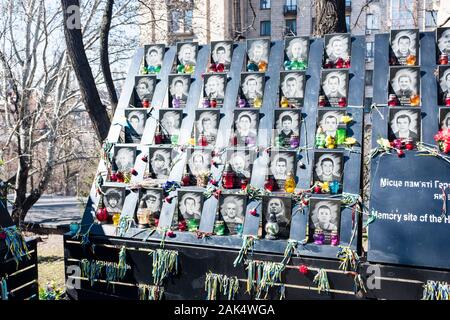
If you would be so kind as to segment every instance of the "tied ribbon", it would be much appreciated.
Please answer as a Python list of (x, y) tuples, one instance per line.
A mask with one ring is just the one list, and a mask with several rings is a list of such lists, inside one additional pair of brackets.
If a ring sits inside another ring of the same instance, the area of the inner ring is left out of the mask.
[(319, 269), (318, 273), (316, 275), (313, 280), (313, 283), (317, 285), (318, 292), (319, 294), (323, 291), (327, 293), (328, 293), (330, 289), (329, 280), (328, 282), (327, 272), (323, 269)]
[(446, 282), (441, 282), (428, 280), (426, 284), (423, 285), (424, 291), (423, 289), (423, 293), (422, 300), (450, 300), (450, 287), (448, 283)]
[(298, 245), (298, 242), (299, 241), (290, 239), (291, 240), (288, 240), (286, 248), (284, 252), (284, 257), (281, 263), (284, 265), (288, 264), (290, 262), (292, 255), (296, 250)]
[(5, 301), (8, 300), (9, 296), (7, 284), (6, 277), (2, 277), (0, 282), (1, 286), (0, 285), (1, 296), (0, 294), (1, 300)]
[(225, 275), (212, 273), (210, 270), (206, 275), (205, 284), (205, 290), (207, 293), (207, 300), (217, 300), (217, 294), (218, 292), (226, 296), (227, 296), (228, 300), (234, 300), (235, 296), (239, 290), (239, 281), (237, 277), (229, 277)]
[(358, 266), (359, 268), (360, 259), (359, 255), (353, 250), (348, 246), (339, 246), (340, 250), (337, 254), (337, 259), (338, 257), (341, 262), (339, 268), (340, 269), (344, 271), (350, 271), (357, 272)]
[(161, 286), (166, 278), (167, 278), (169, 274), (174, 274), (174, 275), (178, 274), (178, 252), (176, 251), (161, 249), (156, 249), (148, 254), (153, 256), (152, 271), (153, 280), (155, 285)]
[(102, 261), (98, 261), (94, 260), (90, 261), (86, 259), (82, 259), (84, 260), (81, 260), (81, 276), (88, 279), (90, 283), (91, 286), (93, 286), (95, 281), (97, 281), (100, 277), (102, 268), (104, 267), (105, 263)]
[[(281, 263), (278, 263), (270, 261), (247, 261), (248, 266), (246, 268), (248, 272), (247, 281), (247, 292), (249, 295), (254, 288), (256, 292), (256, 299), (259, 300), (263, 299), (267, 299), (269, 289), (277, 285), (280, 285), (282, 272), (285, 270), (285, 265)], [(284, 286), (281, 285), (280, 292), (280, 299), (284, 299)], [(262, 297), (263, 293), (265, 295)]]
[(138, 289), (139, 295), (139, 299), (142, 300), (151, 300), (155, 301), (162, 300), (164, 293), (164, 287), (156, 286), (151, 285), (139, 284)]
[(242, 262), (245, 256), (247, 256), (249, 250), (253, 251), (254, 243), (255, 243), (255, 239), (253, 236), (249, 235), (244, 235), (243, 238), (243, 243), (236, 259), (234, 260), (233, 265), (235, 267)]
[(134, 222), (134, 221), (133, 217), (127, 216), (120, 216), (119, 222), (117, 227), (116, 230), (116, 235), (120, 237), (124, 237)]
[(83, 247), (89, 244), (90, 243), (89, 239), (89, 235), (91, 230), (95, 223), (92, 223), (84, 233), (82, 231), (82, 226), (80, 225), (77, 232), (72, 238), (73, 239), (79, 239), (81, 236), (81, 244)]
[(24, 257), (28, 260), (32, 258), (28, 250), (27, 244), (25, 239), (20, 229), (15, 226), (10, 226), (12, 227), (0, 228), (0, 233), (4, 232), (6, 236), (5, 241), (7, 249), (6, 255), (5, 255), (4, 259), (7, 259), (10, 254), (16, 263), (17, 267)]

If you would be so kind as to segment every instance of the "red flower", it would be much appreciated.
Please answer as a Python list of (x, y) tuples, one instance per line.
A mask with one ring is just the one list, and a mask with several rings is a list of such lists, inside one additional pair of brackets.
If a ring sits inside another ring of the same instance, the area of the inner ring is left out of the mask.
[(0, 235), (0, 240), (2, 240), (6, 239), (6, 232), (1, 232)]
[(168, 196), (168, 197), (165, 198), (165, 201), (168, 203), (172, 203), (172, 198)]
[(253, 216), (257, 216), (257, 210), (256, 209), (252, 209), (251, 211), (250, 209), (250, 214)]
[(172, 231), (170, 230), (166, 232), (166, 236), (171, 238), (175, 237), (175, 233)]
[(300, 265), (298, 269), (301, 274), (306, 275), (309, 271), (308, 267), (305, 265)]

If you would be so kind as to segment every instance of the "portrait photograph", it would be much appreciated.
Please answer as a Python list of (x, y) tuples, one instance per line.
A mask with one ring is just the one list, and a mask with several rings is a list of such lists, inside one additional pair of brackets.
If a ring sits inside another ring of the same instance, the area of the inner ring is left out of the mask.
[(200, 220), (202, 215), (203, 204), (204, 200), (203, 191), (178, 190), (178, 206), (179, 214), (186, 220), (194, 219), (195, 220)]
[(140, 143), (144, 131), (147, 118), (147, 109), (136, 109), (133, 108), (129, 109), (125, 109), (125, 116), (127, 119), (128, 124), (125, 128), (125, 143)]
[(438, 55), (443, 54), (450, 56), (450, 28), (446, 27), (442, 27), (444, 28), (437, 28), (436, 31), (436, 41), (438, 49)]
[(390, 84), (389, 93), (395, 94), (401, 105), (411, 105), (411, 97), (416, 95), (420, 95), (420, 67), (390, 67)]
[(233, 52), (233, 48), (234, 44), (233, 41), (214, 41), (212, 42), (211, 43), (211, 62), (217, 64), (223, 64), (225, 68), (225, 70), (229, 70), (230, 68)]
[(297, 157), (296, 155), (296, 151), (280, 151), (272, 149), (270, 152), (269, 176), (274, 178), (276, 182), (277, 186), (279, 190), (284, 190), (284, 184), (286, 180), (287, 176), (291, 171), (295, 178), (296, 174), (296, 165), (297, 165), (296, 161)]
[(280, 74), (280, 90), (283, 97), (287, 98), (289, 104), (295, 105), (297, 107), (303, 106), (304, 94), (306, 75), (304, 71), (282, 71)]
[(197, 54), (198, 50), (198, 44), (193, 42), (189, 42), (185, 43), (177, 43), (177, 65), (181, 64), (185, 66), (187, 65), (194, 66), (196, 65)]
[(211, 168), (211, 149), (199, 148), (189, 148), (187, 151), (187, 165), (188, 173), (194, 176), (198, 176), (198, 175), (206, 172), (210, 172)]
[(152, 227), (156, 224), (154, 219), (159, 219), (162, 207), (164, 196), (163, 190), (159, 188), (141, 188), (140, 191), (140, 196), (138, 209), (138, 213), (145, 214), (148, 216), (148, 222)]
[(342, 70), (322, 70), (322, 77), (321, 82), (322, 86), (321, 88), (323, 93), (328, 101), (329, 105), (334, 106), (332, 107), (338, 106), (339, 100), (341, 98), (347, 98), (348, 94), (348, 87), (349, 75), (348, 70), (340, 69)]
[(103, 202), (109, 214), (111, 215), (115, 213), (121, 213), (123, 208), (123, 206), (125, 199), (125, 188), (123, 187), (111, 186), (104, 185), (102, 186), (103, 198)]
[(348, 34), (326, 34), (324, 38), (325, 44), (325, 52), (324, 56), (325, 60), (329, 59), (332, 63), (336, 63), (339, 58), (343, 59), (344, 61), (351, 56), (351, 36), (348, 32)]
[(418, 29), (407, 29), (403, 30), (391, 30), (390, 39), (392, 52), (400, 65), (407, 65), (407, 57), (411, 55), (416, 57), (416, 61), (415, 65), (418, 65), (419, 63), (418, 57), (419, 33)]
[(151, 103), (156, 85), (156, 75), (148, 75), (146, 76), (139, 76), (135, 77), (135, 81), (134, 106), (141, 109), (145, 100)]
[(315, 198), (310, 198), (309, 211), (309, 241), (312, 242), (314, 241), (314, 234), (317, 232), (323, 232), (324, 238), (323, 244), (327, 245), (331, 245), (331, 237), (332, 233), (339, 234), (340, 229), (341, 207), (341, 201), (338, 199), (331, 199)]
[(285, 38), (285, 60), (294, 61), (308, 61), (309, 49), (310, 39), (306, 36), (304, 37), (289, 37)]
[(439, 105), (445, 106), (446, 105), (445, 101), (448, 94), (450, 98), (450, 66), (438, 66), (438, 85)]
[(442, 129), (450, 129), (450, 107), (441, 107), (439, 110), (439, 128)]
[(223, 104), (225, 96), (225, 92), (227, 83), (227, 77), (226, 73), (215, 73), (211, 74), (204, 74), (204, 88), (203, 97), (212, 100), (216, 100), (218, 106), (221, 107)]
[(240, 96), (245, 98), (250, 106), (250, 107), (254, 107), (254, 100), (257, 98), (262, 100), (263, 99), (265, 83), (265, 73), (252, 73), (242, 72), (241, 77)]
[(188, 98), (191, 82), (191, 78), (189, 74), (185, 75), (169, 75), (169, 108), (173, 108), (174, 103), (172, 102), (176, 99), (178, 99), (179, 107), (181, 108), (185, 107)]
[(292, 198), (283, 196), (264, 196), (262, 202), (263, 237), (270, 240), (279, 239), (288, 239), (290, 234), (290, 229), (292, 213)]
[(169, 178), (172, 162), (172, 147), (149, 147), (149, 154), (148, 158), (149, 164), (149, 174), (155, 179), (167, 179)]
[(228, 194), (222, 193), (219, 198), (219, 202), (218, 206), (219, 210), (219, 219), (222, 219), (224, 221), (227, 228), (231, 234), (237, 234), (236, 230), (238, 226), (244, 223), (245, 216), (247, 203), (247, 199), (246, 195), (240, 194)]
[(124, 173), (128, 172), (133, 168), (134, 168), (136, 156), (136, 147), (132, 146), (120, 145), (115, 145), (114, 148), (114, 166), (117, 171)]
[(200, 136), (203, 135), (206, 139), (208, 143), (208, 146), (214, 146), (216, 142), (218, 131), (220, 119), (220, 110), (214, 110), (208, 109), (210, 110), (196, 110), (195, 121), (195, 141), (199, 141)]
[(270, 39), (248, 39), (247, 42), (247, 48), (248, 62), (252, 61), (253, 62), (257, 64), (261, 63), (259, 62), (264, 62), (268, 63), (270, 51), (271, 43)]
[(227, 149), (226, 158), (226, 163), (229, 164), (234, 173), (239, 177), (244, 177), (248, 179), (251, 179), (252, 172), (253, 168), (253, 164), (256, 157), (256, 153), (254, 150), (242, 148), (234, 148), (232, 149)]
[(259, 110), (234, 110), (234, 129), (238, 147), (239, 146), (252, 146), (256, 145), (258, 132), (259, 122)]
[(179, 136), (182, 122), (183, 118), (183, 110), (165, 109), (161, 109), (159, 112), (159, 119), (160, 129), (162, 134), (164, 138), (162, 143), (171, 143), (172, 136)]
[(277, 147), (276, 141), (278, 141), (280, 146), (284, 147), (289, 148), (291, 144), (290, 141), (293, 136), (297, 137), (299, 142), (300, 137), (301, 117), (301, 110), (291, 110), (279, 109), (274, 111), (274, 141), (273, 145)]
[(340, 123), (342, 117), (346, 115), (346, 110), (338, 110), (334, 108), (319, 108), (318, 111), (317, 123), (317, 127), (322, 129), (326, 136), (330, 136), (334, 138), (336, 137), (336, 133)]
[(145, 67), (155, 66), (160, 66), (164, 63), (163, 62), (165, 51), (165, 45), (163, 44), (155, 44), (151, 45), (146, 45), (144, 46), (145, 58)]
[(313, 181), (312, 185), (317, 182), (323, 183), (326, 182), (330, 183), (336, 181), (342, 184), (343, 178), (344, 160), (343, 153), (338, 151), (315, 151), (314, 156)]
[(421, 135), (421, 109), (391, 107), (389, 110), (389, 133), (388, 137), (390, 141), (397, 139), (410, 139), (416, 142), (420, 141)]

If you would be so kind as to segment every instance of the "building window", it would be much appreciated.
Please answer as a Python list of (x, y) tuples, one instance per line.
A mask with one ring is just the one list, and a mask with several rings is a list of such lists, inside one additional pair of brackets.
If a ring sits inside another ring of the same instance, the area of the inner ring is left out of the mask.
[(437, 25), (436, 20), (437, 22), (437, 11), (427, 11), (429, 10), (425, 11), (425, 28), (435, 28)]
[(365, 77), (365, 85), (368, 86), (372, 86), (373, 84), (373, 70), (366, 70)]
[(374, 42), (367, 42), (366, 45), (366, 58), (369, 59), (373, 59), (374, 57)]
[(271, 34), (271, 22), (269, 21), (261, 21), (260, 24), (260, 35), (263, 36), (270, 36)]
[(297, 35), (297, 24), (296, 19), (287, 19), (286, 22), (286, 28), (285, 28), (287, 36), (288, 35), (293, 35), (293, 36)]
[(347, 32), (350, 32), (351, 30), (351, 19), (350, 15), (346, 15), (345, 17)]
[(378, 30), (379, 28), (379, 19), (378, 15), (371, 14), (367, 14), (366, 17), (366, 30)]
[(293, 6), (297, 4), (297, 1), (295, 0), (286, 0), (285, 3), (287, 6)]
[(171, 16), (170, 31), (174, 33), (187, 33), (192, 32), (192, 25), (193, 11), (191, 10), (172, 10), (171, 12)]
[(392, 29), (409, 28), (413, 28), (417, 26), (417, 9), (415, 1), (405, 0), (391, 0), (391, 11), (390, 9), (391, 15)]
[(271, 5), (270, 0), (260, 0), (260, 9), (270, 9), (271, 7)]
[(347, 7), (351, 7), (352, 1), (350, 0), (345, 0), (345, 6)]

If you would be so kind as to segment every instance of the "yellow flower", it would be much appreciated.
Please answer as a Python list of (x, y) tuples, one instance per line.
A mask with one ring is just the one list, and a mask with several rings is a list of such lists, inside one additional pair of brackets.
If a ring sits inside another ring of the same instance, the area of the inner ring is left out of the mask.
[(389, 149), (390, 147), (390, 143), (388, 139), (381, 138), (377, 140), (378, 145), (379, 145), (385, 149)]
[(190, 138), (188, 142), (190, 145), (195, 146), (195, 139), (194, 138)]
[(342, 115), (341, 122), (345, 124), (346, 124), (350, 123), (353, 119), (353, 118), (347, 115), (343, 116)]
[(357, 140), (356, 139), (352, 137), (348, 137), (344, 142), (344, 144), (349, 145), (353, 145), (357, 143)]
[(323, 192), (328, 193), (330, 191), (329, 187), (329, 183), (327, 182), (325, 182), (321, 184), (321, 188)]

